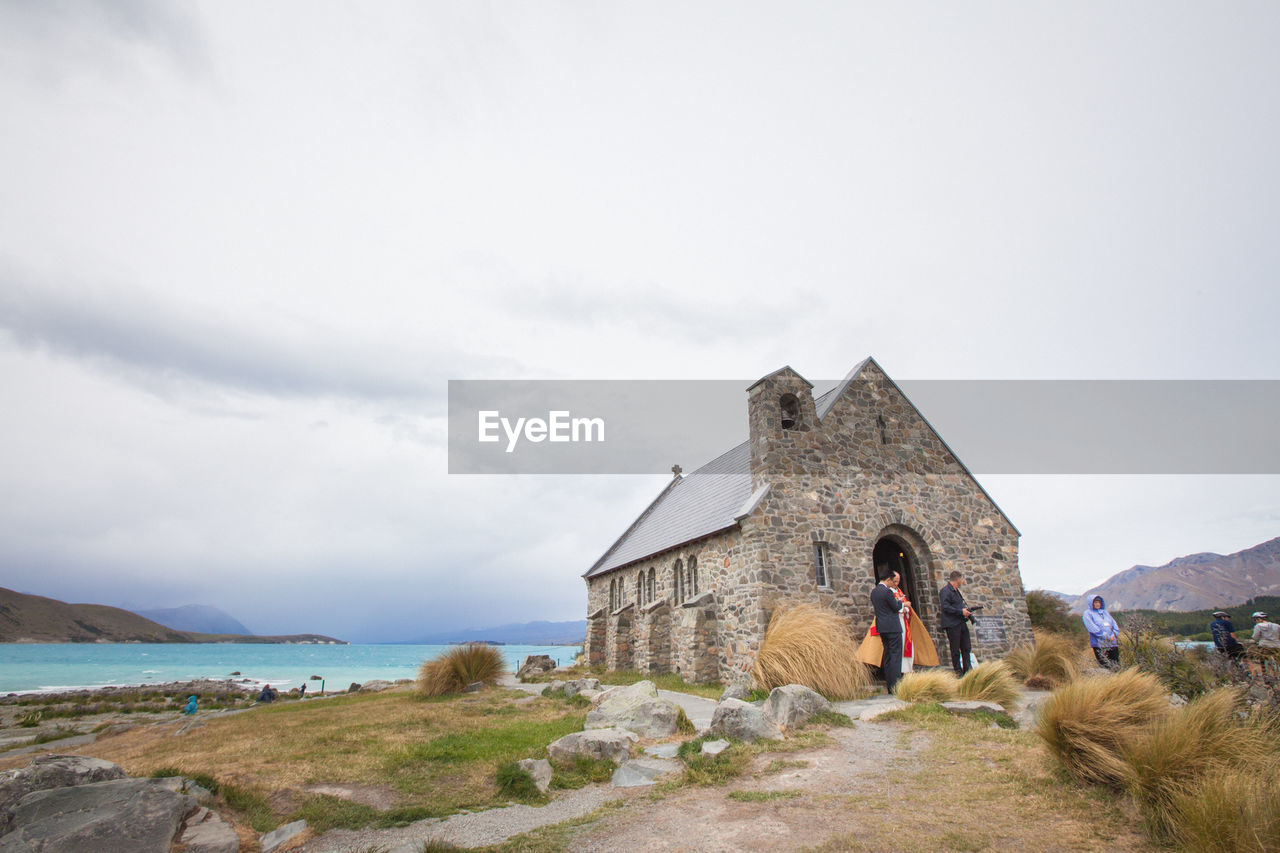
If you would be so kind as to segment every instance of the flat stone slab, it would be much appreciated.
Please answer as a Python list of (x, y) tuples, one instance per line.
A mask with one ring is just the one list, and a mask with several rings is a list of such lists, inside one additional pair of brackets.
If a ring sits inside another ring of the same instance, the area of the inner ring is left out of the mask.
[(832, 710), (844, 714), (852, 719), (866, 721), (871, 720), (885, 713), (910, 707), (908, 703), (887, 694), (880, 694), (867, 699), (854, 700), (832, 703)]
[(708, 755), (718, 755), (730, 746), (729, 741), (721, 739), (722, 740), (707, 741), (702, 744), (701, 753)]
[(674, 772), (682, 767), (681, 762), (655, 758), (639, 758), (626, 761), (615, 770), (610, 783), (615, 787), (632, 787), (652, 785), (657, 778), (668, 773)]
[(940, 703), (943, 708), (952, 714), (961, 715), (967, 715), (983, 711), (1002, 714), (1006, 713), (1003, 707), (998, 703), (972, 700), (959, 700)]
[(159, 779), (121, 779), (38, 791), (25, 795), (13, 810), (12, 831), (0, 838), (0, 852), (9, 853), (32, 851), (91, 851), (101, 853), (168, 853), (184, 817), (199, 808), (194, 798), (174, 792)]
[(663, 743), (661, 744), (655, 744), (645, 747), (644, 751), (647, 755), (663, 759), (673, 759), (677, 756), (679, 748), (681, 744), (677, 743)]
[(280, 827), (261, 837), (261, 845), (263, 853), (270, 853), (285, 842), (302, 833), (306, 828), (306, 820), (299, 820)]

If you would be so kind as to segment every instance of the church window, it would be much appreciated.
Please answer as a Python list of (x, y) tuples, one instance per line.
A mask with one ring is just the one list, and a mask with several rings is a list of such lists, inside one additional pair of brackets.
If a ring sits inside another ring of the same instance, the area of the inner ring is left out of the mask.
[(827, 588), (831, 587), (828, 560), (828, 554), (827, 543), (823, 542), (814, 542), (814, 557), (816, 582), (819, 587)]
[(617, 600), (616, 579), (612, 578), (610, 579), (609, 596), (609, 610), (611, 612), (617, 609)]
[(643, 605), (643, 599), (645, 580), (643, 571), (637, 572), (636, 581), (636, 605), (638, 607)]
[(688, 576), (686, 584), (687, 592), (690, 597), (695, 597), (698, 593), (698, 574), (696, 557), (691, 556), (689, 560), (688, 572)]
[(647, 602), (651, 603), (655, 600), (656, 586), (656, 569), (651, 567), (648, 573)]
[(889, 443), (887, 431), (887, 424), (882, 416), (878, 415), (876, 421), (882, 445), (886, 445)]
[(685, 582), (683, 561), (677, 559), (673, 566), (673, 590), (676, 602), (681, 604), (685, 599)]

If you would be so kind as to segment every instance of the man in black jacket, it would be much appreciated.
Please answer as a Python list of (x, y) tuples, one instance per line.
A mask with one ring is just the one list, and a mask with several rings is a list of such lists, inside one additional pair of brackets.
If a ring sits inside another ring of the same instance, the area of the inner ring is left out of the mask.
[(890, 694), (902, 674), (903, 630), (899, 614), (903, 606), (894, 593), (899, 577), (896, 572), (890, 572), (873, 590), (870, 597), (875, 617), (875, 627), (883, 645), (882, 664), (887, 689)]
[(962, 676), (970, 670), (971, 640), (968, 627), (971, 611), (967, 608), (960, 590), (964, 583), (964, 576), (958, 571), (951, 571), (949, 581), (940, 591), (941, 624), (947, 635), (952, 666), (957, 675)]

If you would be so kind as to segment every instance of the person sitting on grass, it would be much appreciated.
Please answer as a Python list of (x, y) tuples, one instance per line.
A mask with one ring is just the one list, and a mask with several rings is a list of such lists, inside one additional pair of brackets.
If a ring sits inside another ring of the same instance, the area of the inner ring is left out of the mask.
[(198, 697), (195, 695), (191, 695), (185, 708), (182, 713), (189, 715), (196, 715), (198, 704)]
[(273, 702), (277, 697), (277, 692), (271, 688), (269, 684), (263, 687), (263, 689), (257, 697), (257, 701), (267, 703)]
[(1215, 647), (1220, 653), (1226, 655), (1231, 661), (1238, 661), (1245, 655), (1245, 649), (1235, 636), (1235, 630), (1227, 612), (1220, 610), (1212, 614), (1216, 619), (1209, 625)]
[(1118, 643), (1119, 627), (1113, 617), (1106, 611), (1104, 599), (1099, 595), (1092, 599), (1091, 606), (1083, 615), (1083, 623), (1089, 635), (1090, 645), (1099, 664), (1105, 669), (1116, 670), (1120, 668)]

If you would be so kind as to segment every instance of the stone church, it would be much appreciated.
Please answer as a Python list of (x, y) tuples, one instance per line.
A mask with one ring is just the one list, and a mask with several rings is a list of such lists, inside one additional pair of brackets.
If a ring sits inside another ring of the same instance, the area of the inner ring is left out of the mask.
[(679, 473), (584, 576), (588, 594), (587, 663), (608, 668), (680, 673), (688, 681), (729, 681), (750, 670), (773, 610), (790, 602), (818, 602), (847, 616), (858, 639), (873, 619), (869, 598), (878, 568), (893, 567), (945, 662), (947, 645), (939, 623), (938, 592), (952, 570), (964, 572), (966, 601), (984, 605), (972, 630), (974, 653), (981, 661), (1032, 639), (1018, 564), (1019, 531), (882, 368), (868, 357), (831, 391), (814, 398), (813, 385), (788, 366), (762, 378), (747, 389), (749, 439), (686, 476)]

